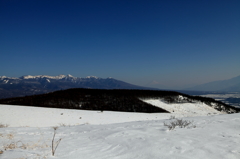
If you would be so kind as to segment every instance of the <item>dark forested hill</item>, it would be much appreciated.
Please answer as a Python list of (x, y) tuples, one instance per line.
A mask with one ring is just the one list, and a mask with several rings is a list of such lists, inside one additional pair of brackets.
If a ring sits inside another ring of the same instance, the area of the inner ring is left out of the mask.
[[(174, 103), (197, 102), (202, 102), (210, 106), (214, 106), (214, 108), (220, 111), (224, 111), (228, 113), (233, 113), (238, 111), (237, 108), (232, 107), (223, 103), (210, 98), (191, 96), (176, 92), (170, 91), (143, 90), (121, 90), (113, 89), (115, 90), (97, 89), (83, 89), (78, 88), (74, 89), (63, 90), (45, 94), (22, 97), (3, 99), (0, 100), (1, 105), (2, 104), (20, 105), (33, 106), (45, 107), (58, 108), (78, 109), (87, 110), (105, 110), (114, 111), (137, 112), (145, 112), (149, 113), (160, 112), (167, 112), (167, 111), (144, 102), (140, 99), (157, 99), (162, 100), (168, 103)], [(185, 98), (179, 98), (180, 96)]]

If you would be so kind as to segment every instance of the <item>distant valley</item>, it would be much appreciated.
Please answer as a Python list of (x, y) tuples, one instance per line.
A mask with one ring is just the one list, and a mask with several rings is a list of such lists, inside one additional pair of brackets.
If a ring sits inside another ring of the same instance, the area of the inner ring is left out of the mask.
[(226, 80), (215, 81), (199, 85), (189, 88), (186, 90), (203, 91), (213, 91), (224, 92), (222, 91), (227, 92), (240, 92), (240, 76), (239, 76)]

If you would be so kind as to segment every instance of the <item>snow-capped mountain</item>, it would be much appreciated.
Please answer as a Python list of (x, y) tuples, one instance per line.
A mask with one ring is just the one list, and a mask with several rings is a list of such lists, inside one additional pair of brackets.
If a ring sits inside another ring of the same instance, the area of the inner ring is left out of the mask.
[(27, 76), (22, 76), (18, 78), (12, 77), (0, 76), (0, 98), (16, 97), (30, 95), (39, 94), (60, 90), (71, 88), (86, 88), (109, 89), (150, 89), (152, 88), (148, 88), (134, 85), (109, 77), (110, 78), (101, 78), (94, 76), (88, 76), (85, 78), (75, 77), (71, 75), (60, 75), (56, 76), (40, 75), (35, 76), (29, 75), (25, 75)]
[(54, 76), (42, 75), (38, 75), (34, 76), (28, 75), (20, 77), (22, 79), (31, 79), (44, 78), (57, 79), (61, 79), (66, 78), (73, 77), (73, 76), (69, 74), (70, 75), (64, 75)]

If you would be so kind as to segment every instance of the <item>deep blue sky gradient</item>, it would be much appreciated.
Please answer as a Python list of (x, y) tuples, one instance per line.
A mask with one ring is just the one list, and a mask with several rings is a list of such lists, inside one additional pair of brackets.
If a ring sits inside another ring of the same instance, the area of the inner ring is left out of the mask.
[(25, 75), (35, 75), (44, 74), (49, 75), (70, 74), (74, 76), (81, 77), (92, 75), (104, 78), (111, 77), (137, 85), (176, 89), (184, 88), (193, 85), (218, 80), (228, 79), (240, 75), (240, 0), (171, 0), (167, 1), (155, 0), (60, 0), (0, 0), (0, 76), (4, 75), (14, 77)]

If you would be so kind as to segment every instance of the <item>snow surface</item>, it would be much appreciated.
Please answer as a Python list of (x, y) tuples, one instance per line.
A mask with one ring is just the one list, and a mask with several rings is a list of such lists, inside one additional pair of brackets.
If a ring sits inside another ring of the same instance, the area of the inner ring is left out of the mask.
[(6, 79), (4, 78), (15, 79), (19, 79), (15, 77), (0, 76), (0, 79)]
[(98, 79), (98, 77), (94, 76), (88, 76), (85, 78), (91, 78)]
[[(152, 114), (142, 113), (106, 112), (74, 110), (45, 108), (4, 105), (0, 105), (0, 124), (9, 124), (9, 127), (4, 128), (0, 128), (0, 150), (4, 150), (0, 157), (1, 159), (26, 158), (39, 158), (80, 159), (204, 159), (218, 159), (222, 158), (227, 159), (239, 159), (240, 153), (240, 114), (231, 114), (208, 116), (189, 117), (181, 118), (184, 120), (193, 121), (192, 126), (185, 128), (178, 127), (171, 131), (164, 124), (174, 120), (169, 119), (170, 115), (176, 115), (178, 114), (156, 113)], [(55, 142), (61, 138), (61, 141), (55, 152), (55, 156), (51, 156), (51, 144), (54, 130), (51, 126), (58, 126), (56, 131)], [(59, 123), (70, 125), (76, 126), (59, 126)], [(9, 148), (11, 144), (16, 146), (11, 149)], [(188, 109), (195, 108), (188, 105)], [(175, 112), (182, 109), (175, 109)], [(183, 103), (182, 107), (187, 107)], [(178, 108), (173, 106), (171, 109)]]
[(9, 80), (4, 80), (3, 82), (6, 84), (6, 82), (7, 84)]
[(152, 114), (144, 113), (115, 112), (107, 111), (88, 111), (84, 110), (64, 109), (44, 108), (38, 107), (16, 106), (0, 105), (0, 123), (7, 124), (11, 127), (47, 127), (58, 126), (61, 124), (71, 125), (92, 124), (107, 124), (127, 122), (135, 121), (150, 120), (155, 120), (168, 119), (172, 114), (166, 113), (150, 113)]
[[(69, 78), (78, 79), (76, 78), (82, 79), (79, 77), (75, 77), (69, 74), (67, 75), (60, 75), (56, 76), (42, 75), (35, 75), (37, 76), (28, 75), (22, 76), (19, 78), (14, 77), (0, 76), (0, 80), (1, 78), (2, 80), (7, 78), (10, 79), (33, 79), (46, 78), (59, 80), (60, 79)], [(101, 78), (94, 76), (87, 76), (86, 79), (92, 79), (90, 78), (95, 79), (101, 79)], [(109, 78), (111, 78), (110, 76)]]
[(27, 76), (22, 76), (23, 79), (28, 79), (43, 78), (57, 79), (61, 79), (67, 77), (74, 77), (71, 75), (66, 75), (68, 76), (64, 75), (54, 76), (42, 75), (38, 75), (34, 76), (30, 75), (25, 75)]
[(175, 116), (180, 117), (184, 117), (199, 116), (214, 115), (225, 114), (224, 112), (220, 112), (209, 106), (204, 103), (187, 103), (173, 104), (169, 104), (164, 102), (160, 99), (148, 99), (146, 100), (142, 100), (145, 102), (153, 105), (164, 109), (170, 112)]

